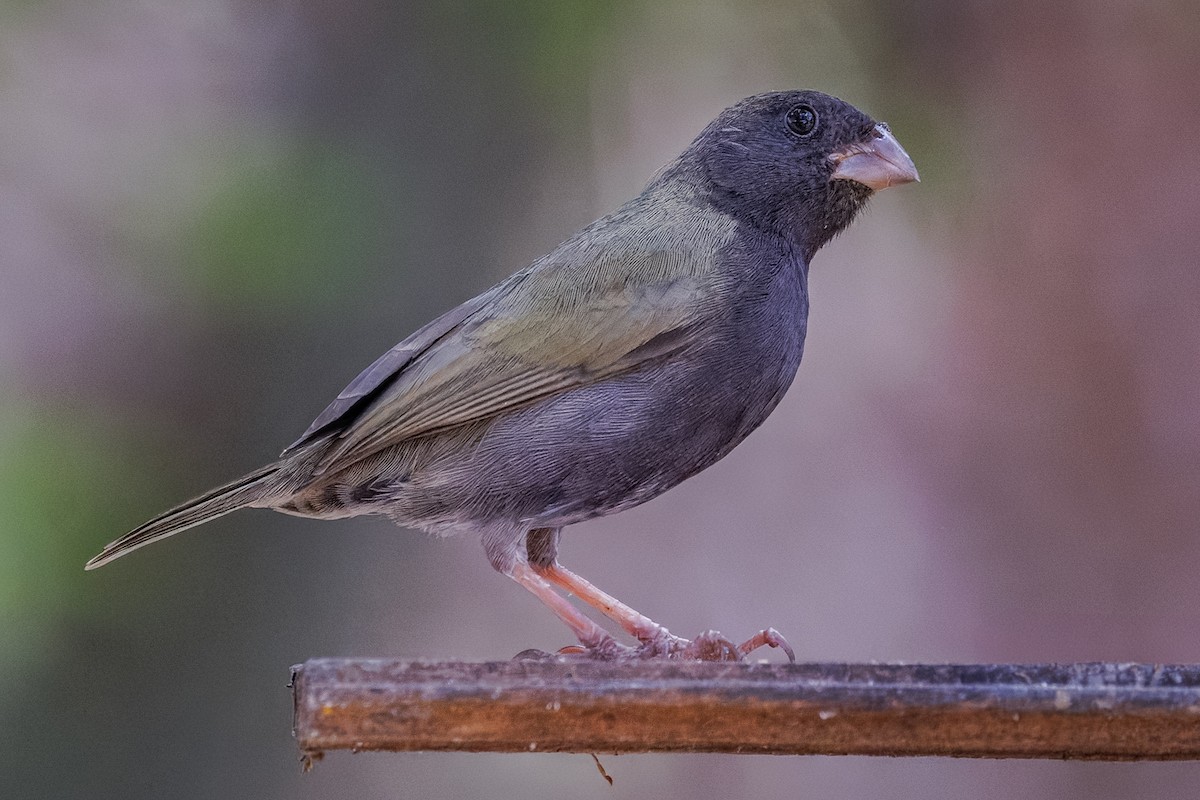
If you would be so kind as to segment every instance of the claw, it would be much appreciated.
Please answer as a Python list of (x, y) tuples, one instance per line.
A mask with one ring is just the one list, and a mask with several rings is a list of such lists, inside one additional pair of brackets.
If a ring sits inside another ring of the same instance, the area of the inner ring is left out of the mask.
[(581, 645), (568, 645), (559, 649), (556, 654), (559, 655), (587, 655), (589, 651)]
[(768, 628), (759, 632), (735, 648), (739, 655), (739, 659), (759, 648), (765, 646), (782, 649), (787, 656), (790, 663), (796, 663), (795, 652), (785, 638), (774, 628)]

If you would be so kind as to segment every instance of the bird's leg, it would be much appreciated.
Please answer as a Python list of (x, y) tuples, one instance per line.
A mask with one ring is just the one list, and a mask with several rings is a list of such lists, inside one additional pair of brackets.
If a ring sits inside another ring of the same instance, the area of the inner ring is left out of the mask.
[(642, 643), (645, 655), (669, 657), (684, 652), (692, 643), (688, 640), (671, 634), (666, 628), (598, 588), (585, 579), (553, 561), (550, 565), (534, 564), (533, 569), (552, 584), (574, 595), (617, 623), (628, 633)]
[(578, 639), (591, 654), (608, 659), (628, 657), (633, 654), (630, 649), (616, 642), (612, 636), (569, 602), (554, 591), (553, 587), (525, 561), (518, 561), (505, 570), (505, 573), (533, 594), (554, 612), (575, 634)]
[(782, 649), (791, 662), (795, 662), (795, 653), (782, 635), (772, 628), (764, 629), (738, 646), (714, 630), (708, 631), (690, 640), (671, 634), (668, 629), (608, 594), (556, 562), (548, 565), (534, 564), (532, 568), (552, 584), (576, 596), (614, 621), (643, 645), (641, 655), (650, 657), (689, 658), (718, 661), (739, 661), (758, 648), (765, 646)]
[[(594, 629), (606, 634), (565, 600), (553, 592), (552, 585), (574, 595), (618, 624), (641, 643), (641, 649), (622, 654), (616, 649), (621, 647), (609, 637), (603, 643), (608, 652), (597, 652), (603, 657), (657, 657), (725, 661), (738, 661), (757, 648), (767, 646), (782, 648), (791, 661), (795, 661), (794, 653), (783, 637), (773, 629), (763, 630), (742, 644), (737, 645), (715, 631), (708, 631), (691, 640), (674, 635), (666, 628), (605, 592), (557, 562), (557, 548), (560, 528), (537, 528), (529, 531), (526, 538), (527, 563), (521, 561), (521, 566), (543, 580), (538, 590), (521, 578), (512, 576), (541, 598), (570, 626), (587, 649), (597, 651), (585, 636)], [(553, 600), (547, 599), (541, 592), (546, 592)], [(502, 570), (512, 575), (511, 568)]]

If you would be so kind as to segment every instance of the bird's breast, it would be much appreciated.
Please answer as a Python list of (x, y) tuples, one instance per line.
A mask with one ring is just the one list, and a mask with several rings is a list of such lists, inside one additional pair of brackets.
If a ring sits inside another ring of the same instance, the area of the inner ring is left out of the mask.
[(779, 270), (769, 283), (748, 287), (733, 307), (720, 351), (725, 355), (714, 364), (710, 380), (720, 388), (720, 401), (725, 413), (737, 417), (737, 425), (730, 444), (730, 449), (762, 423), (777, 405), (793, 380), (801, 360), (806, 333), (808, 305), (805, 276), (797, 270)]

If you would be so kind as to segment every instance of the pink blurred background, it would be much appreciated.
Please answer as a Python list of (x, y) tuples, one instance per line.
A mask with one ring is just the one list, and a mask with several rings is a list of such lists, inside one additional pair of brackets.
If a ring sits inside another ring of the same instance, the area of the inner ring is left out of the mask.
[(562, 561), (683, 635), (715, 627), (735, 637), (769, 624), (786, 632), (803, 660), (1200, 662), (1200, 491), (1200, 269), (1199, 14), (1192, 3), (783, 3), (475, 2), (432, 4), (206, 1), (0, 4), (0, 686), (0, 783), (19, 797), (668, 797), (724, 796), (1121, 798), (1185, 795), (1200, 779), (1197, 765), (694, 756), (604, 757), (612, 789), (583, 755), (333, 755), (301, 776), (289, 732), (288, 665), (323, 654), (496, 659), (569, 643), (569, 633), (531, 597), (491, 570), (475, 540), (434, 541), (374, 519), (323, 523), (245, 511), (86, 575), (81, 564), (106, 542), (169, 505), (272, 458), (369, 361), (435, 314), (482, 290), (631, 195), (721, 109), (749, 93), (802, 86), (831, 91), (889, 122), (920, 168), (923, 183), (887, 192), (812, 265), (809, 340), (797, 383), (769, 422), (719, 465), (640, 509), (567, 530)]

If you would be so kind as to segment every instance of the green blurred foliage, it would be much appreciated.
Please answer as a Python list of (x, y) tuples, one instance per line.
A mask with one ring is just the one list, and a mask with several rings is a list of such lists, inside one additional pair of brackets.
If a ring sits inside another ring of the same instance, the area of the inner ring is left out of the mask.
[(630, 4), (622, 0), (607, 2), (600, 0), (529, 0), (525, 2), (493, 1), (480, 4), (477, 10), (484, 25), (498, 33), (519, 32), (519, 35), (498, 35), (495, 42), (497, 50), (517, 66), (516, 76), (523, 84), (540, 93), (549, 101), (563, 104), (585, 106), (588, 100), (587, 85), (593, 74), (595, 62), (602, 54), (599, 50), (622, 15), (630, 13)]
[(106, 595), (96, 583), (81, 579), (84, 561), (97, 546), (117, 535), (129, 521), (129, 509), (154, 495), (162, 473), (152, 463), (152, 449), (139, 446), (142, 436), (127, 421), (103, 418), (82, 409), (6, 404), (0, 424), (0, 517), (8, 534), (0, 537), (0, 642), (0, 675), (37, 655), (64, 620), (118, 619), (137, 602), (135, 597)]
[(329, 284), (353, 284), (360, 280), (379, 231), (378, 208), (371, 202), (375, 194), (367, 169), (346, 153), (335, 150), (330, 144), (298, 147), (275, 159), (255, 158), (244, 164), (225, 164), (216, 189), (193, 218), (184, 222), (179, 244), (186, 264), (181, 274), (200, 292), (219, 304), (249, 305), (267, 314), (316, 303), (338, 289)]

